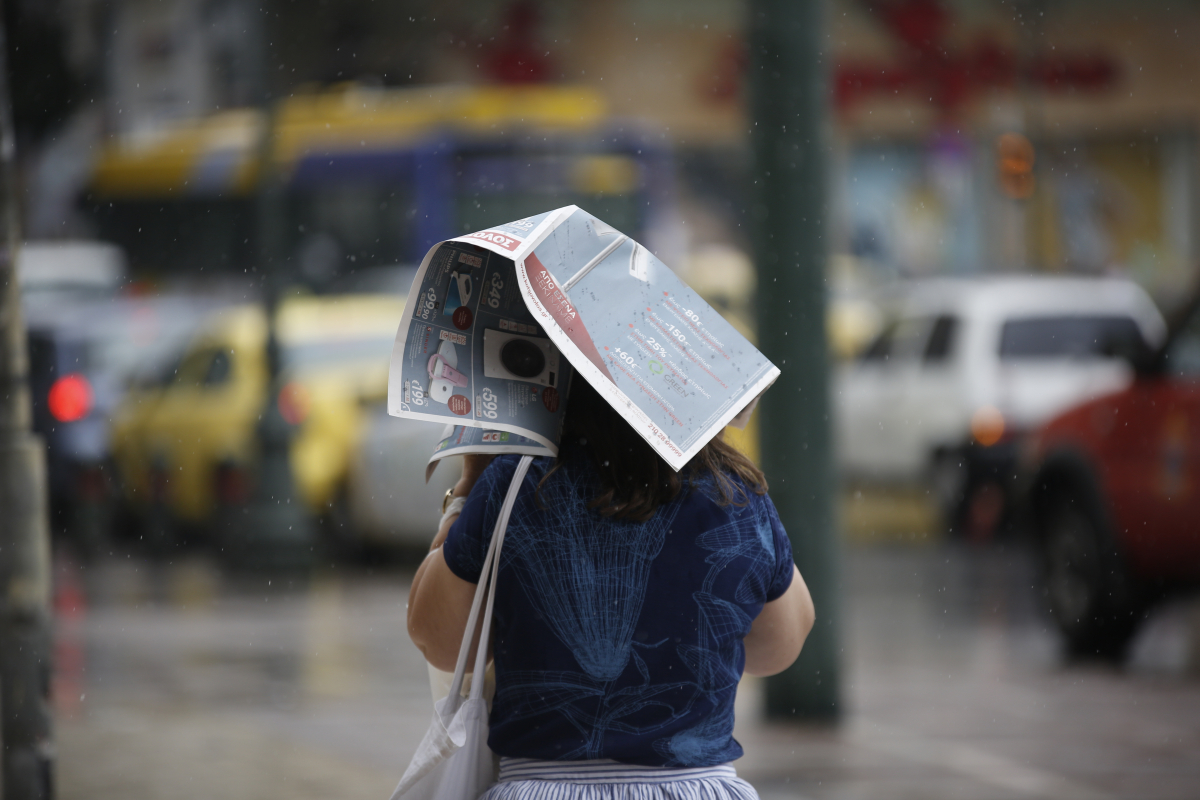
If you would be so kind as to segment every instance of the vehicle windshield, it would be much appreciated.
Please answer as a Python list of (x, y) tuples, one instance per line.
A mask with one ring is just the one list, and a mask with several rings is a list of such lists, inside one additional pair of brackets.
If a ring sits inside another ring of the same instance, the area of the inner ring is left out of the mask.
[(1129, 317), (1117, 315), (1057, 315), (1013, 319), (1003, 323), (998, 354), (1002, 360), (1069, 358), (1098, 358), (1111, 357), (1114, 342), (1145, 341), (1135, 321)]
[[(454, 221), (454, 228), (439, 229), (439, 236), (488, 228), (501, 220), (517, 219), (567, 204), (578, 204), (619, 230), (636, 237), (645, 230), (644, 166), (633, 154), (584, 152), (556, 153), (529, 151), (507, 144), (503, 147), (467, 147), (455, 157), (445, 187), (445, 210)], [(420, 260), (430, 244), (412, 210), (422, 204), (407, 172), (396, 172), (408, 157), (397, 154), (395, 160), (374, 173), (317, 177), (300, 177), (288, 191), (289, 247), (296, 251), (301, 273), (321, 286), (368, 268)]]
[(285, 345), (283, 352), (283, 367), (289, 371), (303, 373), (350, 366), (361, 367), (373, 362), (382, 366), (387, 366), (395, 336), (390, 335), (384, 336), (313, 341)]
[(173, 362), (204, 313), (203, 307), (198, 305), (174, 305), (163, 307), (147, 304), (122, 309), (120, 313), (109, 314), (91, 328), (86, 350), (86, 364), (79, 365), (92, 373), (109, 376), (118, 383), (145, 382), (155, 375), (161, 374), (167, 365)]
[(1193, 310), (1175, 334), (1166, 352), (1166, 365), (1170, 375), (1189, 381), (1200, 380), (1200, 310)]

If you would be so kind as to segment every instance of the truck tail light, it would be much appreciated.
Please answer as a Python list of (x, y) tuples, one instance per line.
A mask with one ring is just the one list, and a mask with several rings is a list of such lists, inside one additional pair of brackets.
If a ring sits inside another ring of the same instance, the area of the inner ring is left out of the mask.
[(93, 405), (93, 396), (92, 387), (85, 377), (77, 373), (73, 373), (62, 376), (54, 382), (48, 393), (47, 403), (50, 413), (57, 421), (65, 423), (79, 420), (87, 416)]
[(974, 413), (971, 419), (970, 430), (976, 442), (984, 447), (990, 447), (1001, 441), (1006, 431), (1006, 425), (1004, 417), (999, 410), (991, 406), (983, 406)]

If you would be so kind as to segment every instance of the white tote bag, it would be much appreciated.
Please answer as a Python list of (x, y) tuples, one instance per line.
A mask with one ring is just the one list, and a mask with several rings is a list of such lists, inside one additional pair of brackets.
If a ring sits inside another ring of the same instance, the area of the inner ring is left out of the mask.
[(476, 800), (496, 781), (496, 759), (487, 744), (489, 730), (487, 705), (483, 697), (484, 680), (473, 681), (468, 697), (464, 700), (462, 692), (466, 661), (485, 595), (487, 600), (473, 675), (483, 675), (486, 667), (500, 549), (517, 493), (533, 457), (525, 455), (519, 463), (499, 514), (472, 605), (448, 695), (435, 703), (433, 719), (409, 766), (392, 795), (391, 800)]

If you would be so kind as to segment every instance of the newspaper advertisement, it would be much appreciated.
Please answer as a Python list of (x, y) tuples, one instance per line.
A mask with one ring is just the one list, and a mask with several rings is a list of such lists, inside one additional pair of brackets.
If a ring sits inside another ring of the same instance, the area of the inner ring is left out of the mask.
[[(414, 412), (412, 388), (438, 393), (448, 401), (435, 400), (439, 419), (461, 413), (461, 425), (499, 429), (525, 436), (556, 451), (567, 384), (559, 376), (556, 426), (535, 426), (544, 420), (535, 404), (507, 407), (502, 427), (449, 404), (454, 392), (425, 386), (422, 380), (437, 379), (425, 328), (435, 309), (453, 318), (436, 288), (449, 279), (462, 253), (488, 252), (487, 264), (508, 260), (513, 271), (495, 270), (504, 286), (501, 316), (529, 326), (549, 343), (540, 346), (557, 357), (560, 371), (568, 364), (615, 408), (673, 469), (679, 469), (727, 424), (743, 422), (756, 398), (780, 375), (776, 367), (645, 247), (580, 208), (570, 206), (454, 239), (431, 251), (413, 289), (435, 288), (427, 299), (411, 293), (409, 306), (430, 302), (430, 314), (413, 316), (407, 307), (392, 358), (389, 411), (396, 415), (430, 419), (427, 405)], [(422, 282), (421, 275), (436, 262), (443, 265), (427, 272), (437, 277)], [(428, 379), (414, 369), (429, 359)], [(480, 355), (485, 346), (477, 332), (472, 339)], [(509, 294), (509, 277), (516, 282), (516, 291)]]
[(555, 453), (564, 410), (563, 401), (574, 370), (529, 311), (518, 287), (514, 261), (468, 241), (456, 240), (439, 244), (429, 253), (417, 273), (393, 351), (389, 376), (389, 412), (395, 415), (520, 435)]

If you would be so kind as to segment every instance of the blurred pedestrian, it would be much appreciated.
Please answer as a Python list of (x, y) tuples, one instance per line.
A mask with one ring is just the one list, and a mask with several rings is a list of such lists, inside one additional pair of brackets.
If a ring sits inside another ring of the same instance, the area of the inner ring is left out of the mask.
[[(637, 800), (668, 797), (757, 798), (754, 788), (737, 777), (731, 763), (744, 753), (733, 736), (735, 693), (743, 671), (759, 677), (778, 673), (794, 662), (813, 623), (814, 609), (759, 469), (717, 435), (677, 474), (589, 384), (577, 377), (571, 388), (559, 457), (534, 459), (518, 493), (501, 552), (492, 634), (496, 689), (490, 720), (489, 747), (501, 757), (499, 782), (484, 796), (489, 800), (583, 797), (604, 800), (632, 790)], [(429, 554), (414, 578), (407, 611), (410, 636), (435, 668), (453, 670), (490, 538), (519, 456), (469, 456)]]

